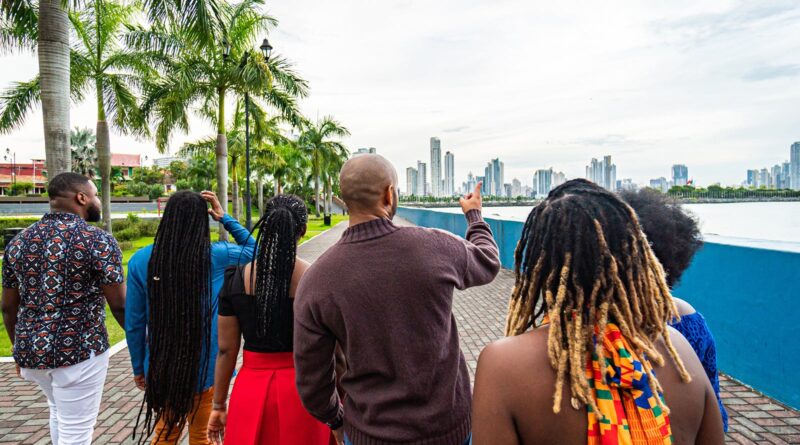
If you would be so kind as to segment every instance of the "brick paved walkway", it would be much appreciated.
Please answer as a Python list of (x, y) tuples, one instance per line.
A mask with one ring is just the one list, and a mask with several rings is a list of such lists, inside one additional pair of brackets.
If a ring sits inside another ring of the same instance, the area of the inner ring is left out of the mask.
[[(800, 414), (724, 376), (721, 381), (723, 398), (731, 418), (731, 431), (728, 436), (728, 442), (734, 444), (770, 443), (774, 444), (795, 443), (800, 444)], [(461, 338), (461, 345), (472, 374), (481, 350), (486, 344), (502, 335), (507, 299), (513, 284), (513, 275), (508, 271), (502, 271), (493, 284), (457, 293), (455, 300), (455, 311)], [(0, 444), (49, 444), (48, 413), (46, 401), (37, 388), (17, 378), (12, 364), (0, 364)], [(95, 444), (134, 444), (130, 438), (141, 401), (141, 393), (132, 386), (127, 348), (112, 357), (95, 436)], [(338, 239), (345, 226), (341, 225), (300, 246), (300, 255), (307, 260), (313, 260)]]

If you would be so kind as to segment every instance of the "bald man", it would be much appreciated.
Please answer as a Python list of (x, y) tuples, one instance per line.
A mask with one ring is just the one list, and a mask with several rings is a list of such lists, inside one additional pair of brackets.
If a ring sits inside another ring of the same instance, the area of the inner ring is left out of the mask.
[[(304, 405), (311, 414), (331, 428), (339, 443), (362, 445), (398, 444), (461, 445), (469, 442), (471, 399), (469, 377), (464, 357), (460, 350), (456, 323), (452, 312), (453, 290), (491, 283), (500, 268), (499, 253), (489, 227), (482, 219), (480, 186), (459, 201), (469, 224), (465, 240), (442, 231), (416, 227), (399, 227), (391, 223), (397, 208), (397, 175), (392, 165), (380, 155), (363, 155), (347, 161), (340, 174), (341, 193), (350, 213), (349, 227), (340, 240), (310, 267), (298, 287), (295, 302), (294, 352), (298, 390)], [(334, 349), (337, 341), (341, 344), (349, 366), (340, 383), (347, 394), (343, 404), (335, 390)]]

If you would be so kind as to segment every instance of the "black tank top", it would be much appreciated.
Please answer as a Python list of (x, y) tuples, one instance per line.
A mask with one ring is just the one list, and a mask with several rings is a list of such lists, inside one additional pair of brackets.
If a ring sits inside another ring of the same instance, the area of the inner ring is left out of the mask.
[[(283, 332), (269, 332), (263, 337), (258, 336), (258, 308), (255, 295), (245, 293), (244, 272), (245, 265), (239, 265), (226, 268), (224, 276), (225, 280), (219, 296), (219, 302), (218, 315), (223, 316), (236, 316), (244, 339), (244, 350), (263, 353), (274, 352), (293, 352), (293, 314), (292, 305), (288, 306), (288, 310), (281, 314), (273, 313), (273, 317), (278, 318), (288, 319), (284, 326), (291, 327)], [(268, 310), (277, 311), (274, 307)]]

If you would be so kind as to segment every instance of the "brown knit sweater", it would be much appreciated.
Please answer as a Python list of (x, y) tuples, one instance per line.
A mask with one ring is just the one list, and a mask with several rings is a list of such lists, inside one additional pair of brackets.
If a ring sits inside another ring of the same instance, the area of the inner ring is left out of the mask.
[(333, 353), (337, 340), (342, 346), (349, 366), (341, 383), (347, 394), (344, 404), (345, 431), (354, 445), (397, 444), (462, 445), (470, 433), (471, 393), (468, 372), (459, 344), (456, 322), (452, 312), (453, 290), (491, 283), (500, 268), (498, 250), (490, 229), (476, 209), (467, 214), (469, 225), (465, 240), (442, 231), (415, 227), (397, 227), (390, 220), (378, 219), (348, 228), (343, 237), (311, 266), (300, 283), (295, 300), (294, 350), (298, 391), (307, 410), (320, 421), (331, 424), (337, 417), (340, 401), (335, 389)]

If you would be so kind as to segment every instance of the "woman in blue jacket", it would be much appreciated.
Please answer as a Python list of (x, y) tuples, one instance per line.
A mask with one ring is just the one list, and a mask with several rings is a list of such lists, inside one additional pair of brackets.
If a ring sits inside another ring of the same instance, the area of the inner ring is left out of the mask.
[[(207, 444), (206, 428), (212, 405), (214, 376), (214, 363), (217, 353), (217, 318), (218, 294), (223, 282), (225, 267), (251, 262), (256, 242), (240, 223), (225, 213), (215, 195), (210, 192), (197, 193), (185, 191), (173, 194), (168, 201), (153, 244), (139, 250), (129, 261), (128, 272), (125, 327), (135, 384), (146, 392), (141, 410), (145, 412), (143, 434), (148, 435), (155, 432), (153, 444), (175, 444), (188, 422), (189, 426), (189, 440), (191, 445)], [(237, 243), (210, 242), (209, 215), (223, 224)]]

